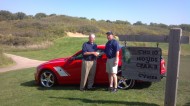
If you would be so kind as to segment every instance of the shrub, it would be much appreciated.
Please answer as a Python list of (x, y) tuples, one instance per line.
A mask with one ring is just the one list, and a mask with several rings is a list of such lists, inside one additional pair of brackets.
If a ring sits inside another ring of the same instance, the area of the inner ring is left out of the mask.
[(89, 25), (87, 25), (79, 27), (78, 31), (77, 32), (85, 34), (94, 33), (98, 33), (100, 31), (97, 27)]
[(35, 18), (39, 19), (47, 16), (45, 13), (37, 13), (35, 16)]
[(11, 45), (16, 46), (30, 44), (30, 40), (29, 37), (17, 37), (10, 35), (6, 35), (8, 36), (0, 36), (0, 43), (6, 45), (10, 45), (13, 46)]
[(14, 26), (18, 28), (25, 28), (29, 27), (29, 24), (27, 22), (19, 21), (21, 22), (14, 23)]

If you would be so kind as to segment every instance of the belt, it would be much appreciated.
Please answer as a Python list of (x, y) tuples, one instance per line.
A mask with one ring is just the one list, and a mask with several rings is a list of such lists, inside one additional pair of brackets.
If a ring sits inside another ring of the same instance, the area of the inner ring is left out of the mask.
[(95, 61), (97, 59), (83, 59), (86, 61)]

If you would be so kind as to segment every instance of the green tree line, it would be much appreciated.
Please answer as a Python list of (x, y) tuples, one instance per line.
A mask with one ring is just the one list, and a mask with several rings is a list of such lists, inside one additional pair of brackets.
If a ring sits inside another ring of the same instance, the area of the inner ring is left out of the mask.
[[(37, 13), (33, 16), (34, 15), (26, 15), (26, 14), (22, 12), (12, 13), (8, 11), (4, 10), (0, 10), (0, 21), (7, 20), (19, 20), (31, 18), (36, 18), (38, 19), (43, 18), (49, 16), (58, 16), (55, 14), (46, 15), (45, 13)], [(183, 30), (190, 31), (190, 26), (189, 24), (173, 25), (168, 25), (161, 23), (157, 24), (159, 23), (154, 23), (152, 22), (148, 25), (151, 26), (155, 26), (163, 28), (179, 27), (183, 29)], [(110, 23), (120, 24), (124, 24), (131, 25), (131, 23), (127, 21), (118, 20), (114, 21), (106, 20), (101, 20), (99, 21), (104, 21)], [(135, 25), (147, 25), (147, 24), (140, 22), (142, 21), (138, 21), (132, 24)], [(89, 20), (93, 21), (97, 21), (93, 18)], [(82, 17), (79, 18), (82, 19), (86, 19), (88, 18)]]

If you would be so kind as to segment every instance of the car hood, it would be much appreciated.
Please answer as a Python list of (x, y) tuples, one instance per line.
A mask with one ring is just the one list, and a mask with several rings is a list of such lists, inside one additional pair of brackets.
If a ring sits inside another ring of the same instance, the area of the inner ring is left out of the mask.
[(68, 57), (64, 58), (59, 58), (51, 60), (40, 65), (45, 65), (49, 64), (54, 65), (62, 65), (71, 57)]

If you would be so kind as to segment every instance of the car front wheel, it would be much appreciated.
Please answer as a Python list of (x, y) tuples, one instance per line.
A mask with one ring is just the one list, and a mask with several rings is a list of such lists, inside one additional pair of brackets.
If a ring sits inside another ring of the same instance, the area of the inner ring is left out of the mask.
[(46, 87), (51, 87), (55, 85), (56, 81), (56, 76), (53, 74), (54, 73), (48, 70), (44, 71), (40, 74), (40, 82), (41, 86)]

